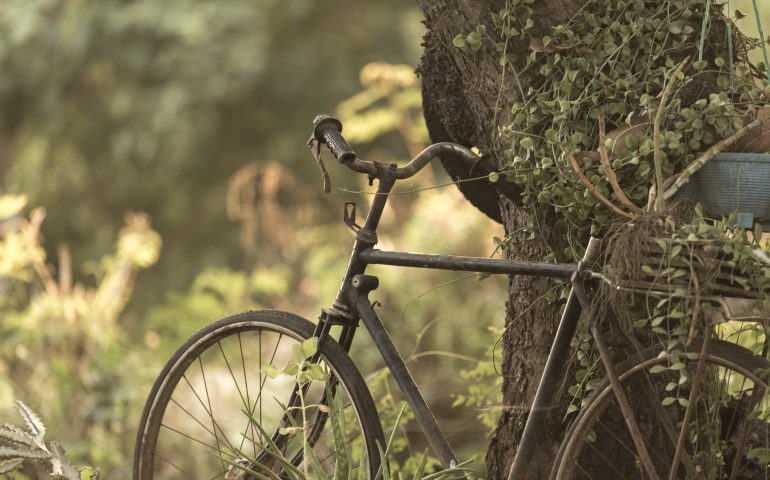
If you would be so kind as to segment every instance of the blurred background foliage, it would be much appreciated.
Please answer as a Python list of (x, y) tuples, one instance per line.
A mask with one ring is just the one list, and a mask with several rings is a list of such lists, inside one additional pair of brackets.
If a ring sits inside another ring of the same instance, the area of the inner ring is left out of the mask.
[[(200, 0), (4, 0), (0, 8), (0, 423), (13, 418), (12, 400), (18, 397), (39, 413), (74, 463), (99, 466), (108, 478), (128, 478), (136, 425), (152, 381), (173, 351), (196, 330), (219, 317), (253, 308), (279, 308), (313, 319), (336, 293), (354, 237), (340, 221), (343, 201), (356, 201), (365, 213), (371, 189), (362, 178), (329, 163), (334, 188), (331, 195), (322, 195), (319, 172), (305, 145), (313, 117), (320, 112), (336, 113), (360, 156), (383, 161), (405, 161), (426, 145), (427, 135), (421, 119), (419, 85), (413, 69), (420, 55), (421, 17), (412, 1), (323, 3), (309, 0), (232, 0), (216, 3)], [(382, 304), (381, 313), (442, 423), (465, 457), (484, 452), (497, 410), (499, 376), (490, 360), (502, 324), (506, 280), (449, 273), (373, 268), (384, 286), (374, 295)], [(471, 208), (454, 187), (429, 188), (449, 181), (444, 173), (434, 169), (401, 186), (382, 220), (381, 248), (490, 256), (502, 229)], [(374, 391), (388, 429), (402, 401), (382, 370), (373, 343), (361, 332), (353, 351)], [(412, 422), (402, 423), (397, 458), (409, 470), (409, 453), (421, 453), (425, 447)]]
[[(13, 419), (12, 400), (20, 398), (43, 416), (52, 437), (61, 441), (74, 463), (99, 466), (108, 478), (128, 478), (136, 425), (152, 381), (173, 351), (196, 330), (222, 316), (254, 308), (283, 308), (313, 320), (336, 293), (354, 237), (340, 221), (343, 201), (356, 201), (364, 212), (371, 195), (366, 180), (329, 163), (334, 189), (324, 197), (317, 167), (304, 146), (315, 114), (335, 113), (345, 122), (345, 132), (360, 156), (381, 161), (405, 161), (428, 143), (420, 109), (419, 81), (412, 70), (420, 55), (421, 16), (412, 1), (364, 2), (337, 0), (333, 6), (310, 0), (231, 0), (217, 3), (201, 0), (3, 0), (0, 9), (0, 423)], [(442, 424), (463, 458), (483, 453), (500, 407), (499, 364), (492, 361), (501, 329), (506, 291), (505, 278), (373, 267), (383, 286), (373, 296), (383, 304), (380, 312)], [(430, 188), (450, 180), (440, 170), (428, 170), (411, 182), (400, 186), (383, 218), (380, 248), (489, 256), (502, 230), (468, 205), (454, 187)], [(379, 404), (386, 429), (390, 429), (402, 402), (366, 334), (360, 333), (353, 351)], [(408, 472), (425, 446), (413, 423), (405, 422), (396, 446), (402, 471)], [(750, 0), (736, 0), (731, 6), (748, 14), (741, 27), (751, 34)]]

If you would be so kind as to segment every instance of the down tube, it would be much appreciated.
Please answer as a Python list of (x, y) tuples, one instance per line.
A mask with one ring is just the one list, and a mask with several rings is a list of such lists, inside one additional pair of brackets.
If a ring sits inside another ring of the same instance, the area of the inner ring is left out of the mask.
[(406, 366), (380, 319), (374, 311), (367, 297), (363, 295), (359, 295), (355, 303), (355, 308), (378, 348), (381, 354), (412, 410), (432, 449), (445, 468), (450, 468), (457, 465), (457, 460), (450, 446)]

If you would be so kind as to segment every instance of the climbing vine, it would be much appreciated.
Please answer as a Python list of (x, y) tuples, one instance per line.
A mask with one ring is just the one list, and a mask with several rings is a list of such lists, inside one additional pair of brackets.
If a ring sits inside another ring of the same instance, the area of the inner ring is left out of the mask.
[[(504, 141), (504, 171), (523, 188), (523, 204), (530, 212), (530, 241), (547, 242), (538, 225), (547, 217), (557, 230), (567, 232), (569, 246), (563, 251), (552, 250), (552, 259), (578, 261), (588, 234), (605, 238), (601, 288), (595, 298), (592, 313), (615, 323), (637, 348), (654, 343), (664, 345), (668, 365), (659, 365), (650, 373), (673, 372), (678, 379), (660, 386), (665, 390), (664, 406), (689, 402), (679, 391), (692, 380), (693, 373), (684, 367), (685, 346), (696, 336), (711, 331), (734, 339), (759, 353), (766, 334), (761, 324), (719, 325), (707, 322), (708, 298), (741, 296), (755, 316), (762, 316), (770, 293), (770, 262), (759, 223), (752, 232), (736, 226), (736, 217), (711, 219), (692, 198), (681, 195), (692, 175), (722, 151), (765, 153), (770, 150), (770, 136), (764, 124), (770, 99), (767, 64), (752, 62), (749, 53), (765, 40), (744, 37), (734, 25), (741, 12), (726, 13), (723, 5), (703, 0), (589, 0), (570, 20), (547, 31), (538, 30), (532, 0), (509, 0), (501, 11), (492, 16), (493, 34), (481, 27), (454, 38), (455, 47), (479, 51), (483, 42), (494, 42), (503, 70), (501, 89), (520, 93), (508, 109), (498, 101), (499, 132)], [(588, 333), (575, 337), (578, 368), (575, 384), (568, 390), (575, 400), (567, 413), (577, 411), (598, 382), (600, 363)], [(511, 45), (528, 46), (526, 56)]]

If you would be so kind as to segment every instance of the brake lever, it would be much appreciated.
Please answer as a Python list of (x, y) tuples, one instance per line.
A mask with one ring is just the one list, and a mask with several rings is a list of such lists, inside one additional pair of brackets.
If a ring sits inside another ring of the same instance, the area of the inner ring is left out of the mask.
[(315, 158), (321, 172), (323, 183), (323, 189), (326, 194), (330, 193), (331, 189), (331, 184), (330, 177), (321, 156), (321, 142), (316, 138), (314, 134), (311, 134), (310, 138), (307, 143), (307, 145)]

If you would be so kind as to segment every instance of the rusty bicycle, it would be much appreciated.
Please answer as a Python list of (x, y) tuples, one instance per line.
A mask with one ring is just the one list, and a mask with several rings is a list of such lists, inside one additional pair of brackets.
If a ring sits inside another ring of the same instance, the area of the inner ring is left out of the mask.
[[(590, 237), (581, 262), (563, 264), (376, 250), (378, 224), (395, 181), (410, 178), (437, 156), (450, 156), (464, 162), (483, 178), (497, 170), (469, 149), (453, 143), (433, 144), (404, 166), (360, 160), (342, 136), (342, 124), (332, 117), (318, 116), (311, 141), (328, 189), (328, 174), (320, 158), (320, 145), (325, 144), (341, 164), (378, 182), (378, 188), (362, 226), (357, 223), (355, 205), (346, 203), (344, 222), (356, 231), (355, 244), (338, 294), (330, 305), (322, 308), (317, 323), (280, 311), (253, 311), (232, 316), (206, 326), (179, 348), (159, 375), (148, 398), (139, 426), (134, 457), (134, 479), (145, 480), (173, 478), (224, 479), (318, 477), (383, 479), (386, 439), (366, 383), (348, 354), (358, 326), (363, 323), (408, 402), (435, 455), (446, 468), (459, 465), (457, 459), (374, 308), (370, 296), (379, 286), (378, 278), (367, 272), (378, 265), (547, 277), (571, 282), (571, 289), (517, 451), (511, 453), (510, 479), (524, 478), (546, 416), (566, 375), (572, 340), (582, 313), (590, 318), (590, 298), (596, 282), (612, 282), (600, 272), (600, 239)], [(764, 356), (706, 333), (685, 345), (654, 345), (635, 350), (622, 338), (609, 338), (595, 317), (587, 320), (605, 376), (572, 420), (554, 461), (550, 479), (769, 478), (770, 426), (766, 415), (769, 364)], [(740, 315), (718, 297), (712, 298), (720, 322), (733, 318), (756, 321), (757, 315)], [(504, 195), (517, 195), (516, 184), (496, 180), (488, 185)], [(680, 349), (682, 364), (671, 366), (667, 351)], [(271, 375), (269, 369), (284, 363), (289, 375)], [(691, 403), (666, 400), (672, 389)], [(714, 402), (698, 401), (702, 385)], [(712, 431), (698, 430), (706, 424)]]

